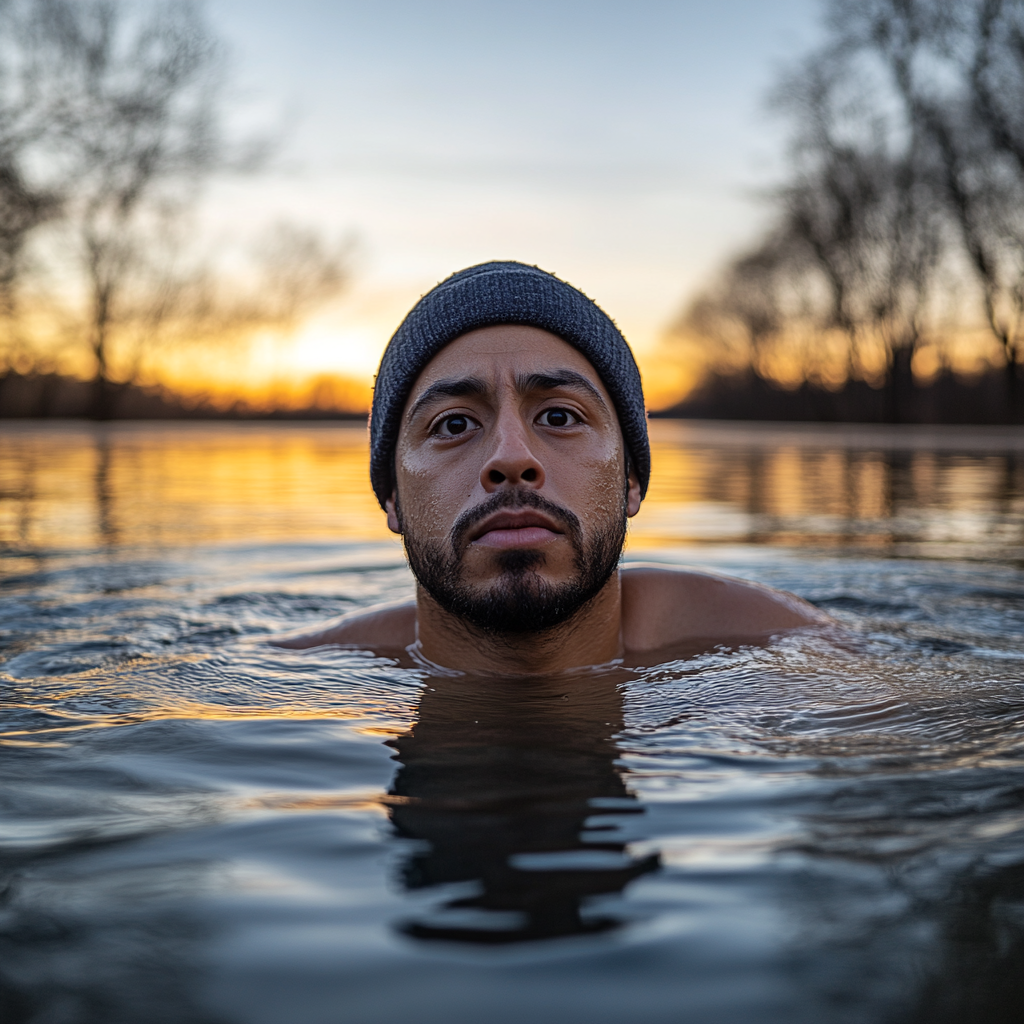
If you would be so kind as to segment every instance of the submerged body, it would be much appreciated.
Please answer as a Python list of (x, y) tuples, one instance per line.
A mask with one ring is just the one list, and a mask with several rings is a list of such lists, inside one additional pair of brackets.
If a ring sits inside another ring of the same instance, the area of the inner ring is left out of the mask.
[[(619, 570), (612, 585), (618, 592), (618, 628), (616, 657), (632, 660), (637, 656), (696, 642), (707, 644), (763, 640), (781, 632), (832, 621), (826, 614), (794, 595), (742, 580), (705, 572), (637, 564)], [(281, 646), (295, 648), (336, 645), (364, 648), (384, 654), (402, 652), (418, 642), (416, 601), (384, 605), (344, 617), (324, 627), (275, 641)]]

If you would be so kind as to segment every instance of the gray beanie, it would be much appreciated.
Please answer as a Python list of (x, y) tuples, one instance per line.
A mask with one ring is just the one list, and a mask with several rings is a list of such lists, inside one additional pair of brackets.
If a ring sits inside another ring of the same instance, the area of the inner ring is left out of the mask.
[(532, 326), (554, 333), (581, 352), (594, 367), (615, 404), (622, 432), (644, 496), (651, 471), (645, 407), (639, 371), (628, 345), (611, 319), (583, 293), (541, 269), (512, 261), (483, 263), (453, 274), (421, 298), (411, 310), (388, 343), (376, 377), (370, 423), (370, 472), (372, 487), (382, 507), (394, 490), (394, 452), (405, 402), (422, 368), (447, 344), (469, 331), (492, 325), (512, 324)]

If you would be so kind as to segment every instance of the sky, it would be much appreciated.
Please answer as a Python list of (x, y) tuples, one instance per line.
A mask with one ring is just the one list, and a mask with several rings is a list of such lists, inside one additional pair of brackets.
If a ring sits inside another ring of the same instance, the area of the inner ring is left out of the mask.
[(767, 216), (761, 193), (782, 175), (786, 125), (769, 114), (765, 98), (782, 67), (814, 44), (820, 31), (818, 0), (640, 0), (612, 3), (601, 0), (417, 0), (210, 0), (208, 11), (231, 51), (231, 125), (240, 132), (255, 124), (279, 126), (284, 143), (270, 168), (258, 175), (221, 181), (210, 195), (211, 216), (228, 224), (253, 224), (285, 219), (314, 226), (330, 237), (355, 239), (351, 278), (343, 298), (307, 322), (287, 345), (265, 338), (256, 348), (252, 372), (270, 377), (332, 372), (370, 378), (391, 333), (418, 296), (457, 269), (490, 259), (516, 259), (552, 271), (588, 293), (616, 320), (637, 354), (652, 406), (677, 385), (658, 354), (666, 327), (729, 255), (754, 241)]

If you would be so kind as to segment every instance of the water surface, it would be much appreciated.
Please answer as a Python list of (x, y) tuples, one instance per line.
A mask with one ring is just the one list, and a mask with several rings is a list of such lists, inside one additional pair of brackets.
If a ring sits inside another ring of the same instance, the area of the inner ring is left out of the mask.
[(1024, 439), (1011, 431), (706, 425), (653, 423), (654, 473), (649, 499), (632, 526), (626, 558), (709, 567), (789, 588), (831, 612), (842, 628), (791, 635), (767, 646), (678, 650), (672, 661), (532, 683), (429, 676), (356, 651), (270, 649), (264, 637), (411, 592), (411, 580), (367, 485), (362, 427), (4, 425), (0, 438), (0, 1014), (5, 1024), (425, 1022), (1019, 1022), (1024, 982)]

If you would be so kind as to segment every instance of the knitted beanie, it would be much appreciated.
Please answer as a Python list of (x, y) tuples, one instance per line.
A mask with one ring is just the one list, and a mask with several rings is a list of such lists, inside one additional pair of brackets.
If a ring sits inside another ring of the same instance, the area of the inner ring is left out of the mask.
[(615, 404), (622, 433), (644, 496), (650, 477), (650, 457), (645, 407), (639, 371), (627, 343), (611, 319), (582, 292), (541, 269), (512, 261), (484, 263), (455, 273), (422, 297), (403, 320), (384, 352), (375, 383), (370, 423), (370, 475), (373, 489), (382, 507), (394, 491), (394, 453), (405, 403), (420, 372), (443, 347), (461, 335), (486, 326), (511, 324), (532, 326), (555, 334), (581, 352), (594, 367)]

